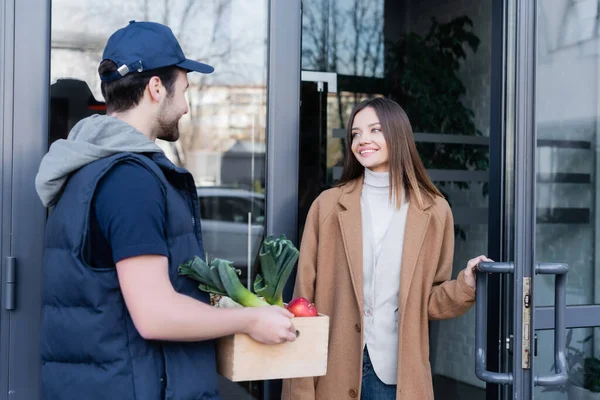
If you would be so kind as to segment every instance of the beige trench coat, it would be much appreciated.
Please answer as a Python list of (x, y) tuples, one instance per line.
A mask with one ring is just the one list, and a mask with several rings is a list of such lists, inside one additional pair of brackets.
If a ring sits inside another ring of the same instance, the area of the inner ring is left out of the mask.
[[(363, 274), (362, 234), (360, 199), (363, 179), (359, 178), (343, 186), (325, 191), (313, 203), (308, 215), (301, 243), (300, 254), (294, 297), (303, 296), (314, 302), (319, 312), (330, 316), (329, 354), (327, 374), (321, 377), (284, 380), (282, 396), (283, 400), (336, 400), (360, 398), (362, 374)], [(463, 314), (474, 304), (475, 292), (464, 280), (464, 272), (460, 272), (456, 280), (451, 280), (454, 248), (454, 227), (452, 214), (447, 202), (439, 197), (420, 206), (412, 195), (407, 215), (399, 294), (399, 335), (397, 400), (422, 400), (433, 399), (432, 375), (429, 360), (429, 342), (428, 321), (455, 317)]]

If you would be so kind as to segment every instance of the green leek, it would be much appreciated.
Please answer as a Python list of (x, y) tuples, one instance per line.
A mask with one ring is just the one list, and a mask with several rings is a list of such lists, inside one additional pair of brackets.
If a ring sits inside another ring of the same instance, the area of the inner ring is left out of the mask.
[(179, 266), (179, 273), (190, 278), (200, 282), (198, 288), (203, 291), (214, 294), (229, 297), (234, 301), (246, 307), (253, 307), (268, 306), (269, 304), (244, 287), (241, 283), (238, 276), (240, 271), (234, 268), (232, 262), (216, 258), (211, 261), (209, 266), (202, 258), (196, 257)]
[(264, 298), (269, 304), (276, 305), (283, 307), (283, 290), (288, 279), (299, 256), (299, 252), (292, 242), (283, 235), (278, 238), (274, 238), (270, 236), (263, 241), (259, 255), (260, 259), (261, 273), (257, 274), (254, 283), (254, 290), (256, 294)]

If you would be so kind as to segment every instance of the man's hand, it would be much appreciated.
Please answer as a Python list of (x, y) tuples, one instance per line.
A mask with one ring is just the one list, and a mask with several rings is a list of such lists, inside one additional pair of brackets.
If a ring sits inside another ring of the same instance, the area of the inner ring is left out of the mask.
[(493, 261), (484, 255), (481, 255), (468, 261), (467, 266), (464, 273), (465, 281), (470, 287), (475, 288), (476, 284), (476, 275), (477, 271), (476, 270), (477, 266), (480, 262), (487, 261)]
[(294, 341), (296, 338), (296, 331), (292, 322), (293, 314), (279, 306), (270, 306), (268, 307), (248, 308), (253, 314), (252, 321), (249, 325), (246, 333), (256, 341), (266, 344), (276, 344), (283, 343), (287, 341)]

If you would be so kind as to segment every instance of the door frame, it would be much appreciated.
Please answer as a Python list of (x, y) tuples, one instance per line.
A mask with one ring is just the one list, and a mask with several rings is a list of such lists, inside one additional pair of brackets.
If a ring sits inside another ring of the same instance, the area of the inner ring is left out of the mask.
[[(302, 4), (301, 0), (289, 0), (285, 1), (269, 0), (268, 25), (268, 70), (267, 89), (266, 182), (265, 186), (266, 198), (265, 218), (266, 222), (266, 235), (284, 235), (299, 247), (297, 231), (298, 199), (298, 183), (300, 100), (301, 58)], [(263, 400), (281, 399), (281, 380), (273, 380), (263, 382)], [(292, 296), (294, 279), (290, 279), (284, 290), (284, 298), (288, 299)], [(295, 272), (291, 275), (295, 277)]]
[[(0, 227), (2, 234), (0, 253), (2, 260), (2, 308), (0, 312), (0, 350), (3, 355), (0, 362), (0, 399), (6, 398), (24, 400), (39, 398), (40, 354), (40, 342), (42, 278), (41, 270), (46, 212), (36, 193), (34, 183), (40, 162), (47, 149), (48, 115), (50, 68), (50, 27), (51, 9), (50, 0), (5, 0), (0, 13), (2, 24), (0, 40), (0, 54), (2, 58), (0, 73), (2, 130), (2, 193), (0, 197), (1, 220)], [(13, 258), (15, 271), (14, 282), (7, 283), (8, 256)], [(8, 285), (14, 289), (14, 299), (6, 299)], [(14, 300), (14, 307), (9, 311), (7, 305)]]
[[(536, 205), (535, 201), (536, 175), (535, 98), (535, 51), (536, 45), (535, 22), (535, 12), (537, 1), (516, 2), (516, 52), (514, 120), (515, 125), (514, 150), (514, 240), (513, 245), (514, 249), (513, 300), (513, 348), (512, 355), (514, 380), (512, 386), (514, 394), (525, 400), (533, 397), (533, 365), (535, 361), (532, 356), (530, 369), (522, 367), (524, 360), (522, 349), (524, 343), (533, 343), (533, 329), (529, 329), (528, 334), (519, 334), (523, 329), (524, 310), (522, 306), (524, 291), (524, 278), (530, 278), (532, 294), (534, 299), (535, 275), (534, 271), (535, 255)], [(533, 326), (533, 319), (529, 326)]]
[[(507, 52), (505, 47), (506, 33), (506, 15), (505, 6), (506, 0), (492, 1), (491, 49), (490, 128), (489, 148), (488, 205), (488, 257), (494, 260), (502, 260), (506, 253), (506, 226), (504, 222), (506, 213), (504, 200), (506, 195), (504, 182), (507, 178), (505, 165), (507, 156), (506, 147), (506, 128), (505, 124), (506, 108), (506, 96), (505, 85), (507, 77)], [(503, 309), (506, 283), (505, 277), (500, 275), (491, 275), (488, 280), (488, 303), (486, 312), (488, 316), (486, 356), (486, 366), (488, 370), (501, 371), (506, 362), (502, 348), (503, 338), (508, 336)], [(497, 400), (501, 398), (502, 392), (502, 385), (486, 383), (486, 400)]]
[[(12, 183), (12, 130), (12, 120), (13, 106), (13, 63), (8, 61), (14, 59), (14, 0), (8, 0), (0, 4), (0, 144), (0, 246), (0, 295), (4, 294), (5, 270), (5, 258), (11, 254), (10, 225)], [(2, 300), (0, 310), (0, 355), (9, 354), (9, 314), (4, 307), (4, 302)], [(0, 357), (0, 399), (5, 399), (9, 388), (8, 377), (9, 366), (8, 357)]]

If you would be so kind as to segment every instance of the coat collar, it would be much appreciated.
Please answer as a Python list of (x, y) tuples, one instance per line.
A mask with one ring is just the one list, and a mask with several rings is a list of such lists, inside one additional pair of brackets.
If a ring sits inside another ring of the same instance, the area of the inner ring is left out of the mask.
[[(338, 215), (347, 261), (354, 291), (358, 306), (362, 314), (364, 301), (363, 292), (363, 245), (362, 234), (361, 197), (364, 177), (362, 176), (343, 186), (339, 200), (339, 204), (344, 208)], [(423, 196), (423, 204), (419, 206), (416, 196), (412, 192), (409, 197), (410, 202), (407, 214), (401, 269), (400, 295), (399, 299), (400, 315), (402, 314), (412, 279), (428, 225), (430, 214), (427, 209), (432, 206), (432, 202), (427, 196)]]
[[(364, 174), (358, 178), (349, 182), (342, 187), (342, 193), (338, 201), (346, 210), (354, 209), (357, 208), (360, 212), (360, 198), (364, 181)], [(411, 205), (415, 205), (418, 209), (424, 211), (433, 205), (432, 200), (427, 196), (423, 194), (422, 196), (423, 204), (419, 207), (417, 198), (412, 191), (409, 196), (410, 202)]]

